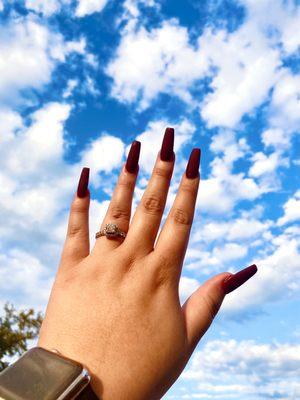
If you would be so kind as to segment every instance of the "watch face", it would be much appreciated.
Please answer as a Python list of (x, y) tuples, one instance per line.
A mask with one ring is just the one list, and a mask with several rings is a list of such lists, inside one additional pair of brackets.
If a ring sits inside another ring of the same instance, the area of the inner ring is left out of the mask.
[(0, 375), (0, 399), (11, 400), (56, 400), (81, 376), (83, 369), (79, 363), (68, 359), (39, 347), (36, 347), (23, 354), (23, 356), (13, 364), (6, 368)]

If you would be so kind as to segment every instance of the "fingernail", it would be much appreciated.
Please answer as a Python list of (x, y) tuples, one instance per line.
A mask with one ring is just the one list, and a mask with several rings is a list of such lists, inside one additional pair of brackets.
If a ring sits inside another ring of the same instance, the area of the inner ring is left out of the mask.
[(174, 136), (174, 130), (173, 128), (167, 127), (164, 135), (160, 152), (160, 157), (162, 161), (171, 161), (173, 160), (173, 156)]
[(141, 142), (135, 140), (135, 141), (132, 142), (130, 150), (128, 154), (128, 155), (125, 167), (128, 172), (132, 173), (136, 172), (136, 171), (138, 164), (140, 152)]
[(81, 172), (77, 190), (77, 196), (81, 198), (83, 198), (86, 196), (87, 192), (88, 185), (89, 181), (89, 173), (90, 169), (86, 167), (84, 167)]
[(254, 264), (250, 266), (225, 279), (223, 282), (223, 287), (226, 294), (230, 293), (231, 292), (236, 289), (243, 284), (254, 275), (257, 271), (257, 266)]
[(201, 152), (200, 148), (194, 148), (191, 153), (189, 159), (186, 169), (186, 174), (187, 178), (192, 179), (193, 179), (199, 176), (199, 168), (200, 162)]

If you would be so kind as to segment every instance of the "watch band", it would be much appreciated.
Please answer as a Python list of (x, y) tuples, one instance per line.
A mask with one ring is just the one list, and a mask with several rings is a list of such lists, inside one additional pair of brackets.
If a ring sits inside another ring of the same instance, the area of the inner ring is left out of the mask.
[(90, 384), (82, 391), (81, 391), (77, 397), (77, 399), (82, 400), (99, 400), (99, 398), (94, 392)]

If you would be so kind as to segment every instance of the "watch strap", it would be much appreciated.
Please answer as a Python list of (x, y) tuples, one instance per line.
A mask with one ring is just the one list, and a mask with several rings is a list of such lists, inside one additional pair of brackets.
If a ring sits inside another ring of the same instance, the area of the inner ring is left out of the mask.
[(77, 399), (82, 400), (100, 400), (94, 392), (90, 384), (88, 384), (88, 386), (82, 391), (78, 394)]

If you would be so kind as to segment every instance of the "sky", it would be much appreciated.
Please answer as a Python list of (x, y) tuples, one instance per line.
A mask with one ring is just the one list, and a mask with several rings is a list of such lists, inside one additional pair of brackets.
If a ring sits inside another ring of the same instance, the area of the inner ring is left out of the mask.
[(192, 147), (202, 148), (201, 179), (195, 215), (179, 287), (181, 304), (207, 279), (221, 271), (235, 272), (255, 262), (259, 271), (248, 283), (227, 296), (213, 325), (201, 341), (179, 379), (165, 395), (163, 400), (196, 399), (247, 400), (300, 398), (300, 273), (299, 262), (300, 228), (299, 149), (300, 109), (300, 1), (260, 0), (46, 0), (0, 0), (0, 307), (8, 300), (18, 308), (33, 307), (44, 312), (58, 264), (65, 237), (70, 206), (82, 167), (90, 167), (90, 230), (91, 246), (107, 209), (117, 178), (133, 140), (141, 141), (140, 169), (133, 202), (134, 211), (147, 184), (166, 126), (175, 127), (176, 162), (163, 222), (174, 199)]

